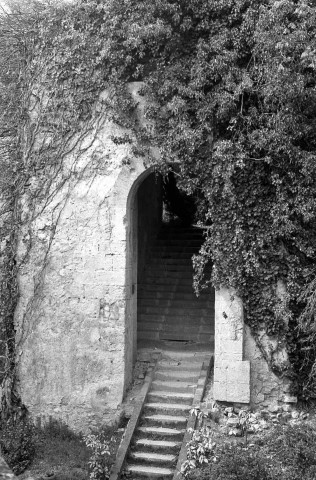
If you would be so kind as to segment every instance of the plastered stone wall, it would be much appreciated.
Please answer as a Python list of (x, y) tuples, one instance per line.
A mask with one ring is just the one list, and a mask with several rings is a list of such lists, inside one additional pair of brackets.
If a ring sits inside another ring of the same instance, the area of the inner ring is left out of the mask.
[(132, 289), (136, 281), (137, 252), (134, 245), (135, 229), (135, 197), (138, 185), (147, 173), (142, 159), (131, 158), (128, 145), (115, 146), (110, 136), (119, 133), (116, 126), (105, 120), (84, 138), (80, 145), (64, 163), (62, 175), (68, 175), (66, 183), (56, 179), (56, 190), (49, 204), (38, 205), (38, 214), (31, 224), (32, 228), (21, 231), (19, 259), (22, 263), (19, 277), (20, 299), (16, 312), (17, 348), (19, 386), (22, 398), (34, 419), (39, 418), (43, 424), (51, 417), (62, 420), (76, 430), (87, 430), (102, 423), (110, 423), (116, 420), (125, 390), (131, 379), (133, 361), (135, 357), (136, 315), (136, 291)]
[[(29, 223), (28, 195), (23, 199), (25, 227), (21, 229), (18, 257), (20, 265), (19, 283), (20, 295), (15, 317), (16, 329), (17, 365), (21, 398), (33, 417), (44, 423), (52, 417), (63, 421), (77, 431), (86, 431), (101, 424), (112, 423), (118, 418), (124, 393), (131, 380), (137, 345), (137, 269), (142, 270), (149, 244), (158, 229), (161, 216), (160, 190), (153, 175), (153, 167), (148, 167), (150, 160), (133, 156), (129, 144), (115, 145), (111, 136), (127, 134), (104, 117), (75, 143), (72, 153), (64, 159), (61, 170), (51, 186), (49, 199), (38, 199), (35, 218)], [(232, 402), (258, 404), (278, 397), (285, 388), (269, 371), (248, 330), (244, 328), (242, 302), (231, 290), (222, 288), (215, 292), (215, 352), (214, 395), (217, 400)], [(138, 92), (141, 84), (130, 84), (130, 92), (139, 104), (138, 113), (141, 119), (145, 103)], [(158, 155), (152, 148), (152, 163)], [(36, 182), (35, 178), (29, 186), (31, 192)]]

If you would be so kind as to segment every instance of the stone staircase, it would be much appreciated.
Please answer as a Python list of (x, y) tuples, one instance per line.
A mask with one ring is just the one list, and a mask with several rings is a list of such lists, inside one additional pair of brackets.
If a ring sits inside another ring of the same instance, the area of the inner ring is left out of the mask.
[(126, 478), (137, 480), (148, 478), (159, 480), (171, 479), (175, 476), (178, 457), (186, 430), (190, 410), (194, 404), (200, 402), (204, 389), (211, 354), (206, 352), (193, 352), (175, 351), (171, 353), (163, 352), (162, 359), (158, 361), (153, 380), (145, 401), (139, 421), (131, 442), (124, 470)]
[(203, 233), (202, 229), (191, 227), (176, 227), (164, 226), (161, 231), (151, 251), (151, 255), (146, 267), (146, 271), (142, 273), (138, 287), (138, 340), (149, 340), (156, 341), (167, 340), (188, 341), (214, 345), (214, 289), (204, 290), (198, 298), (194, 293), (192, 285), (193, 279), (192, 255), (198, 252), (203, 240)]
[(200, 228), (168, 226), (164, 225), (152, 249), (144, 272), (139, 273), (138, 294), (138, 357), (145, 359), (159, 358), (154, 371), (150, 375), (150, 379), (143, 384), (144, 392), (136, 405), (125, 434), (110, 480), (121, 478), (136, 480), (148, 478), (158, 480), (172, 480), (177, 478), (181, 462), (185, 460), (186, 450), (185, 445), (188, 440), (187, 424), (193, 421), (189, 414), (191, 408), (200, 403), (203, 394), (210, 362), (212, 357), (214, 337), (214, 289), (206, 290), (197, 298), (192, 287), (193, 276), (192, 255), (198, 252), (203, 240), (203, 232)]

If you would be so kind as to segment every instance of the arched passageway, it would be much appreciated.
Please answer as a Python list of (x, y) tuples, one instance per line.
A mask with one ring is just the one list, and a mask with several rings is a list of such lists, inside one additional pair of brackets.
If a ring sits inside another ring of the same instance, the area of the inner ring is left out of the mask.
[(194, 225), (194, 200), (179, 192), (173, 175), (164, 180), (161, 175), (152, 172), (140, 183), (134, 200), (137, 213), (134, 217), (137, 221), (137, 261), (135, 265), (137, 269), (137, 339), (139, 348), (152, 346), (158, 348), (167, 343), (193, 347), (202, 344), (210, 350), (214, 349), (214, 289), (210, 288), (197, 297), (192, 288), (193, 276), (192, 255), (198, 252), (203, 240), (203, 229)]

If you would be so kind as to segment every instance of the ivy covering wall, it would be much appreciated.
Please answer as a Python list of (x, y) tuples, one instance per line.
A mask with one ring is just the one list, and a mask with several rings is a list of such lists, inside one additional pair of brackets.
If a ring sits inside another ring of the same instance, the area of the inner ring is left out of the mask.
[[(85, 133), (105, 114), (132, 133), (112, 141), (132, 143), (135, 155), (142, 155), (150, 162), (151, 147), (157, 147), (160, 153), (159, 169), (166, 173), (171, 163), (177, 163), (178, 186), (197, 200), (197, 221), (208, 228), (201, 254), (194, 259), (196, 291), (209, 283), (233, 287), (244, 302), (245, 319), (273, 372), (293, 378), (295, 392), (303, 399), (316, 398), (316, 325), (314, 316), (316, 296), (316, 216), (316, 11), (314, 2), (309, 0), (162, 0), (144, 1), (80, 0), (66, 5), (35, 1), (23, 8), (23, 3), (12, 2), (11, 14), (0, 13), (0, 134), (1, 156), (1, 259), (3, 271), (0, 296), (4, 396), (4, 408), (18, 402), (15, 386), (14, 330), (13, 317), (18, 296), (16, 250), (18, 234), (21, 222), (27, 225), (36, 214), (37, 199), (47, 197), (55, 180), (66, 183), (69, 178), (60, 176), (64, 158)], [(132, 81), (143, 81), (143, 94), (148, 98), (148, 128), (139, 126), (126, 85)], [(275, 363), (274, 351), (266, 351), (260, 343), (261, 331), (277, 340), (275, 349), (287, 349), (290, 361), (283, 364)], [(103, 101), (104, 109), (98, 111), (95, 106), (103, 90), (108, 92)], [(28, 199), (28, 216), (21, 218), (22, 202), (26, 195)], [(213, 264), (212, 278), (204, 276), (204, 267), (210, 260)]]

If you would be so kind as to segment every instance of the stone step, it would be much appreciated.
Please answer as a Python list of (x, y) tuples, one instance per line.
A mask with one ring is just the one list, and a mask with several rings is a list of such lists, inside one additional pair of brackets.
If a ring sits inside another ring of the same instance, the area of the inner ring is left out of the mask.
[(203, 238), (204, 235), (206, 230), (204, 227), (191, 226), (187, 226), (173, 225), (169, 224), (167, 225), (162, 225), (158, 235), (158, 238), (164, 238), (170, 236), (174, 237), (175, 235), (183, 237), (184, 236), (190, 236), (194, 235)]
[[(152, 271), (182, 271), (187, 272), (193, 275), (195, 271), (193, 265), (193, 260), (191, 254), (183, 257), (183, 251), (180, 256), (180, 258), (177, 256), (159, 255), (161, 256), (151, 256), (150, 262), (148, 265)], [(212, 266), (208, 264), (205, 268), (205, 272), (210, 275), (212, 272)]]
[(159, 453), (148, 452), (140, 451), (134, 451), (130, 452), (129, 457), (133, 460), (134, 460), (142, 462), (143, 461), (147, 463), (147, 462), (154, 463), (164, 463), (166, 467), (168, 464), (172, 464), (176, 462), (177, 456), (173, 454)]
[(145, 414), (143, 415), (141, 420), (142, 422), (142, 426), (146, 425), (150, 425), (152, 426), (157, 425), (170, 426), (168, 427), (174, 426), (180, 428), (185, 426), (187, 422), (188, 417), (187, 416), (179, 415), (157, 414), (159, 413), (155, 414)]
[(201, 245), (200, 242), (194, 242), (186, 241), (182, 242), (176, 239), (167, 243), (165, 242), (167, 241), (159, 240), (154, 244), (152, 248), (152, 252), (157, 252), (166, 251), (174, 256), (178, 253), (185, 252), (191, 252), (194, 254), (198, 253)]
[(162, 391), (165, 392), (169, 391), (175, 393), (189, 393), (194, 392), (195, 386), (196, 388), (196, 384), (195, 382), (173, 381), (167, 380), (169, 381), (155, 380), (152, 383), (152, 385), (151, 392), (154, 393), (158, 391)]
[(181, 442), (166, 440), (155, 440), (144, 438), (141, 439), (137, 439), (135, 443), (136, 447), (140, 447), (144, 450), (152, 451), (150, 450), (163, 451), (178, 451), (183, 443)]
[(165, 306), (161, 305), (157, 306), (148, 306), (143, 304), (143, 302), (140, 302), (139, 311), (140, 314), (150, 314), (168, 316), (175, 316), (192, 317), (196, 316), (201, 317), (210, 317), (212, 313), (211, 309), (208, 308), (202, 304), (194, 306), (196, 307), (191, 309), (191, 305), (187, 302), (188, 306), (186, 307), (182, 305), (182, 308), (178, 306)]
[(137, 335), (138, 340), (147, 340), (160, 341), (160, 331), (140, 330), (138, 328)]
[(142, 295), (146, 292), (154, 291), (156, 293), (160, 293), (163, 297), (166, 292), (179, 295), (183, 294), (190, 295), (195, 295), (192, 285), (187, 284), (185, 285), (176, 284), (176, 282), (166, 284), (165, 282), (158, 284), (149, 283), (143, 284), (139, 284), (138, 287)]
[(161, 390), (157, 391), (150, 391), (148, 394), (148, 399), (149, 403), (161, 403), (161, 402), (181, 404), (191, 405), (193, 400), (194, 395), (193, 392), (185, 392), (164, 391)]
[(193, 315), (195, 314), (189, 315), (179, 314), (173, 313), (172, 315), (160, 313), (161, 314), (155, 313), (157, 314), (151, 313), (140, 313), (138, 321), (143, 322), (155, 322), (159, 323), (163, 321), (164, 322), (169, 320), (176, 324), (180, 326), (187, 319), (191, 319), (191, 324), (200, 325), (200, 318), (204, 321), (205, 325), (211, 325), (212, 316), (209, 311), (207, 315)]
[(181, 247), (185, 248), (187, 247), (191, 247), (198, 251), (201, 247), (203, 244), (203, 238), (189, 236), (185, 238), (185, 237), (180, 238), (179, 236), (170, 236), (169, 238), (165, 237), (165, 238), (160, 237), (156, 238), (154, 246), (158, 248), (159, 247), (163, 248), (165, 246), (178, 248)]
[(177, 274), (181, 273), (188, 276), (193, 277), (193, 272), (194, 274), (192, 263), (188, 262), (184, 265), (178, 264), (178, 261), (176, 261), (172, 264), (163, 262), (159, 259), (156, 259), (157, 262), (151, 261), (149, 266), (147, 271), (146, 269), (146, 275), (157, 274), (173, 274), (177, 273)]
[(186, 270), (185, 271), (181, 270), (173, 270), (161, 268), (153, 268), (151, 265), (146, 271), (146, 282), (148, 282), (152, 277), (157, 278), (163, 279), (167, 278), (180, 279), (188, 279), (192, 281), (193, 279), (193, 272)]
[(141, 319), (138, 324), (138, 329), (141, 330), (166, 331), (174, 332), (181, 331), (184, 333), (198, 333), (213, 334), (214, 332), (213, 328), (210, 324), (209, 318), (208, 321), (204, 318), (199, 319), (192, 317), (170, 318), (163, 316), (159, 319), (158, 317), (154, 318)]
[[(191, 349), (189, 350), (175, 350), (171, 348), (165, 347), (162, 353), (163, 356), (161, 360), (168, 361), (180, 361), (187, 362), (191, 360), (192, 364), (202, 366), (203, 363), (208, 363), (215, 353), (211, 350), (210, 346), (207, 342), (204, 346), (205, 346), (205, 350), (199, 350), (195, 351)], [(171, 346), (178, 343), (171, 341), (170, 344)]]
[(191, 316), (192, 317), (177, 316), (169, 317), (166, 315), (141, 314), (138, 324), (138, 329), (140, 325), (142, 329), (155, 330), (167, 330), (177, 331), (197, 333), (214, 333), (214, 328), (211, 323), (213, 318), (200, 317), (202, 318)]
[(190, 237), (194, 236), (198, 238), (202, 241), (204, 237), (205, 230), (201, 228), (201, 229), (197, 227), (172, 227), (171, 225), (165, 226), (167, 227), (162, 226), (161, 230), (159, 231), (158, 238), (169, 238), (169, 237), (173, 238), (176, 236), (181, 238)]
[(175, 437), (182, 440), (182, 438), (185, 432), (185, 428), (171, 428), (160, 426), (141, 426), (136, 430), (141, 434), (145, 434), (147, 439), (151, 437), (151, 436), (156, 437), (153, 439), (163, 439), (172, 437), (173, 438)]
[(203, 332), (203, 331), (192, 333), (193, 332), (188, 330), (186, 331), (182, 331), (181, 327), (178, 329), (168, 330), (159, 332), (159, 336), (162, 341), (171, 341), (186, 342), (205, 343), (209, 344), (211, 349), (211, 343), (213, 346), (214, 338), (214, 333), (207, 331)]
[(178, 276), (174, 278), (171, 276), (153, 275), (151, 276), (146, 278), (146, 285), (170, 285), (186, 287), (188, 286), (192, 286), (193, 282), (193, 278), (192, 277), (184, 278), (180, 275), (176, 275)]
[(174, 341), (193, 342), (198, 343), (206, 343), (210, 344), (210, 349), (214, 342), (214, 334), (209, 334), (201, 333), (203, 334), (181, 333), (165, 332), (161, 331), (149, 330), (139, 330), (137, 334), (139, 340), (150, 340), (161, 341), (165, 340)]
[(137, 475), (137, 478), (142, 477), (150, 478), (151, 479), (155, 478), (157, 480), (172, 477), (174, 473), (174, 469), (170, 468), (154, 466), (148, 466), (140, 464), (128, 464), (125, 469), (128, 472), (132, 474)]
[[(200, 292), (198, 297), (193, 289), (188, 291), (188, 286), (184, 285), (185, 288), (180, 289), (181, 285), (177, 285), (177, 289), (176, 284), (172, 290), (167, 289), (155, 290), (159, 293), (163, 293), (163, 298), (168, 298), (167, 293), (172, 293), (172, 297), (176, 300), (185, 299), (189, 300), (193, 298), (197, 300), (203, 299), (207, 297), (210, 300), (215, 297), (215, 291), (210, 287)], [(147, 293), (153, 290), (153, 283), (147, 283), (142, 281), (138, 283), (138, 294), (142, 295), (144, 293), (149, 294)], [(164, 282), (159, 285), (164, 286)], [(175, 298), (178, 296), (181, 298)]]
[(150, 261), (151, 265), (163, 265), (168, 267), (169, 265), (172, 267), (185, 267), (189, 266), (192, 270), (193, 266), (192, 261), (187, 259), (175, 259), (171, 257), (167, 258), (162, 262), (161, 258), (157, 257), (151, 257)]
[[(211, 327), (207, 326), (204, 327), (199, 325), (192, 321), (192, 325), (190, 326), (181, 325), (181, 323), (173, 325), (167, 324), (163, 322), (151, 322), (149, 325), (143, 322), (139, 322), (138, 327), (138, 338), (141, 339), (144, 335), (148, 334), (152, 337), (158, 337), (166, 340), (189, 341), (193, 342), (201, 339), (201, 343), (207, 343), (210, 339), (214, 338), (214, 332), (212, 332)], [(203, 342), (203, 337), (206, 339)]]
[(142, 309), (147, 307), (156, 308), (189, 308), (193, 310), (206, 309), (214, 309), (214, 300), (209, 295), (205, 295), (201, 297), (197, 297), (193, 294), (188, 296), (188, 298), (181, 298), (181, 295), (177, 295), (176, 293), (172, 293), (168, 296), (163, 294), (156, 295), (152, 295), (150, 291), (143, 295), (139, 296), (139, 305)]
[(168, 224), (163, 223), (160, 230), (159, 235), (165, 235), (178, 233), (179, 235), (188, 234), (204, 235), (207, 229), (208, 228), (203, 226), (189, 225), (184, 225), (174, 224), (166, 223)]
[(161, 315), (145, 314), (141, 314), (140, 313), (141, 317), (138, 322), (138, 329), (151, 330), (179, 331), (180, 330), (183, 332), (202, 333), (214, 333), (214, 327), (212, 324), (212, 317), (182, 316), (173, 316)]
[(150, 403), (146, 403), (144, 406), (144, 413), (148, 412), (163, 412), (167, 414), (188, 416), (191, 409), (191, 405), (180, 404), (174, 403), (156, 402), (152, 402)]
[(197, 235), (190, 235), (186, 236), (182, 235), (181, 236), (177, 235), (161, 235), (163, 236), (158, 235), (156, 242), (157, 245), (191, 245), (196, 246), (194, 245), (200, 246), (203, 240), (204, 239)]
[(209, 294), (198, 297), (196, 297), (194, 293), (185, 293), (174, 291), (155, 291), (150, 289), (144, 291), (142, 290), (138, 296), (138, 307), (146, 306), (157, 307), (161, 306), (162, 308), (169, 307), (178, 307), (182, 308), (187, 307), (193, 309), (206, 308), (212, 311), (214, 310), (214, 300)]
[(155, 249), (154, 247), (151, 251), (151, 254), (152, 258), (159, 259), (161, 259), (162, 262), (167, 259), (177, 260), (178, 259), (183, 259), (188, 260), (192, 262), (192, 257), (196, 254), (198, 253), (197, 249), (193, 249), (189, 250), (188, 248), (185, 250), (177, 250), (176, 247), (170, 247), (169, 249), (167, 248)]
[(199, 376), (199, 372), (186, 371), (164, 370), (160, 370), (155, 372), (155, 379), (164, 381), (169, 380), (178, 380), (190, 382), (196, 382)]
[(159, 366), (158, 364), (159, 371), (165, 370), (169, 371), (173, 370), (178, 371), (185, 370), (183, 371), (188, 371), (192, 370), (196, 373), (198, 374), (200, 372), (201, 366), (200, 360), (194, 363), (192, 361), (178, 360), (163, 360), (163, 359), (159, 361)]

